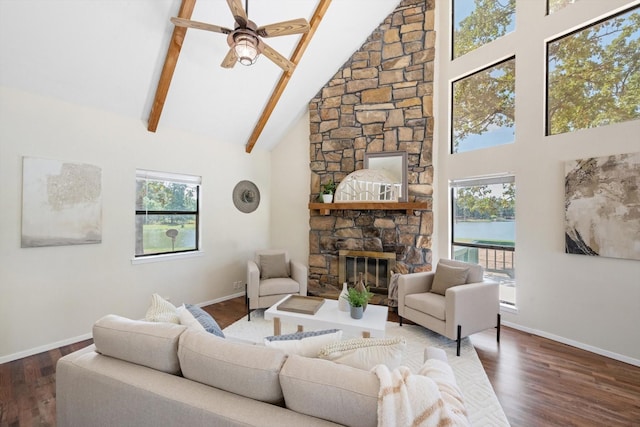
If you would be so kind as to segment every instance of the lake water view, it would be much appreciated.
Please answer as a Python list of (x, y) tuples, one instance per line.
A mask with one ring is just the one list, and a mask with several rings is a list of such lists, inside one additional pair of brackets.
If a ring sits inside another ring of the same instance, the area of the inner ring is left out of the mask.
[(487, 239), (505, 241), (511, 241), (515, 242), (515, 221), (498, 221), (494, 222), (484, 221), (462, 221), (454, 223), (454, 238), (457, 239), (472, 240)]

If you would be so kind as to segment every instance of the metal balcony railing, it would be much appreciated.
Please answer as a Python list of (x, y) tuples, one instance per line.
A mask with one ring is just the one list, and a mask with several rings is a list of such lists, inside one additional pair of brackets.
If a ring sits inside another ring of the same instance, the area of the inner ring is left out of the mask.
[(470, 243), (458, 244), (453, 245), (453, 259), (482, 265), (485, 271), (485, 277), (499, 283), (500, 287), (500, 296), (501, 302), (511, 305), (515, 305), (515, 248), (504, 247)]

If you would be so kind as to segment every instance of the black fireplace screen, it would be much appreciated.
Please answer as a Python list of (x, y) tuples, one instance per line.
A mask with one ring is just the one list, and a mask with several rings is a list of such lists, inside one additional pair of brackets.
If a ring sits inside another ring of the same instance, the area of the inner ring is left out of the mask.
[(395, 267), (395, 253), (356, 251), (340, 251), (339, 258), (340, 269), (339, 276), (340, 283), (346, 282), (353, 285), (359, 278), (361, 272), (366, 287), (367, 285), (372, 292), (387, 293), (391, 272)]

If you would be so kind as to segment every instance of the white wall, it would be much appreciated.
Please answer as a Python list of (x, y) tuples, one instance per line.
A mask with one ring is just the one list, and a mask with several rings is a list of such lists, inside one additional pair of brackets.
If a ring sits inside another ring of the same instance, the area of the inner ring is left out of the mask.
[[(632, 2), (618, 0), (603, 2), (581, 1), (547, 18), (544, 1), (517, 1), (516, 31), (452, 62), (449, 58), (448, 31), (450, 15), (446, 1), (438, 4), (438, 28), (436, 108), (436, 190), (434, 197), (436, 220), (436, 252), (441, 257), (448, 257), (450, 236), (448, 180), (512, 171), (516, 178), (516, 253), (517, 313), (503, 313), (504, 322), (520, 328), (640, 365), (640, 261), (588, 257), (564, 254), (564, 162), (568, 160), (640, 151), (640, 120), (548, 137), (544, 137), (545, 42), (567, 29), (576, 28), (584, 21), (595, 19), (608, 11)], [(516, 54), (516, 143), (452, 155), (448, 152), (448, 92), (452, 80), (487, 65), (487, 58), (505, 58)]]
[[(255, 248), (269, 246), (270, 188), (270, 153), (257, 148), (248, 156), (242, 147), (160, 127), (156, 134), (148, 132), (143, 122), (30, 94), (0, 86), (0, 261), (0, 363), (67, 342), (90, 332), (92, 323), (103, 314), (112, 313), (134, 318), (143, 318), (153, 292), (168, 297), (177, 305), (184, 302), (199, 303), (219, 299), (237, 292), (231, 284), (235, 281), (244, 281), (246, 273), (245, 261)], [(22, 156), (29, 156), (97, 165), (102, 169), (102, 244), (20, 249)], [(201, 218), (201, 240), (202, 256), (162, 262), (131, 265), (135, 245), (134, 234), (135, 168), (202, 175)], [(234, 207), (231, 194), (236, 183), (244, 179), (255, 181), (261, 192), (262, 202), (257, 210), (250, 214), (241, 213)]]
[(305, 112), (271, 153), (271, 207), (270, 238), (273, 248), (287, 248), (291, 258), (308, 266), (309, 248), (309, 221), (308, 206), (310, 190), (309, 151), (309, 140), (310, 130), (308, 113)]

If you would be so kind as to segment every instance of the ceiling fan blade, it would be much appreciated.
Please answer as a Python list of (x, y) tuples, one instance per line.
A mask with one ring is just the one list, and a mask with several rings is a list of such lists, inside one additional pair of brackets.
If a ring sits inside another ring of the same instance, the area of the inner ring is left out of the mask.
[(215, 32), (224, 34), (228, 34), (232, 32), (232, 30), (227, 28), (201, 22), (196, 21), (192, 21), (187, 19), (176, 17), (172, 17), (171, 22), (175, 25), (181, 27), (185, 27)]
[(235, 52), (233, 48), (231, 48), (226, 55), (221, 64), (221, 67), (226, 68), (233, 68), (237, 61), (237, 58)]
[(237, 24), (242, 28), (246, 28), (248, 20), (247, 15), (242, 5), (242, 0), (227, 0), (228, 5)]
[(290, 72), (295, 68), (295, 64), (290, 61), (261, 40), (259, 42), (259, 50), (268, 58), (285, 71)]
[(256, 31), (259, 36), (266, 37), (272, 37), (305, 33), (309, 31), (310, 27), (306, 19), (302, 18), (290, 20), (259, 27)]

